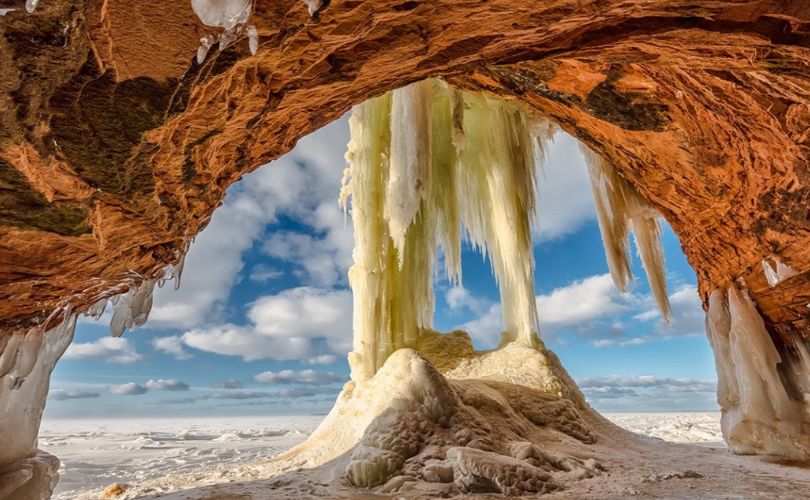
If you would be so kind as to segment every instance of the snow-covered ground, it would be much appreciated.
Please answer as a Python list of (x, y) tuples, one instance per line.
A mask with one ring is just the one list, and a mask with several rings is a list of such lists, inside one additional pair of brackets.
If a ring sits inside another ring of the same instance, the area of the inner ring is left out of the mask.
[(230, 464), (254, 462), (271, 457), (303, 441), (320, 423), (322, 416), (270, 416), (266, 417), (231, 417), (170, 419), (46, 420), (42, 423), (38, 446), (62, 459), (60, 479), (54, 495), (55, 499), (74, 499), (82, 493), (97, 492), (113, 482), (138, 483), (176, 473), (190, 473)]
[[(270, 457), (303, 441), (317, 426), (323, 416), (270, 416), (254, 417), (164, 419), (50, 420), (43, 421), (39, 441), (39, 447), (62, 459), (61, 476), (54, 499), (73, 499), (84, 494), (96, 493), (111, 483), (137, 483), (173, 474), (210, 470), (211, 466), (255, 462)], [(613, 422), (634, 432), (675, 442), (718, 445), (723, 446), (719, 425), (720, 412), (682, 412), (678, 413), (609, 413), (604, 415)]]

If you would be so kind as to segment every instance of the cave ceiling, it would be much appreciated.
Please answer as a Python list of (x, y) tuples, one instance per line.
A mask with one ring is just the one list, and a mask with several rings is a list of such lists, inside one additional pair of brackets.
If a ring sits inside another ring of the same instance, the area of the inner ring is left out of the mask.
[[(712, 288), (743, 282), (773, 331), (784, 337), (810, 333), (810, 47), (810, 3), (803, 0), (761, 1), (657, 0), (516, 2), (512, 0), (467, 1), (333, 0), (311, 18), (301, 1), (257, 1), (250, 19), (259, 34), (259, 50), (253, 56), (243, 35), (221, 52), (214, 46), (200, 65), (195, 58), (201, 37), (219, 31), (201, 24), (187, 2), (105, 0), (42, 0), (33, 15), (17, 10), (0, 19), (0, 329), (15, 329), (40, 323), (62, 307), (82, 312), (99, 299), (124, 291), (176, 261), (191, 238), (204, 228), (229, 186), (245, 174), (288, 152), (299, 138), (340, 117), (356, 103), (428, 76), (442, 77), (455, 86), (517, 100), (545, 116), (615, 164), (673, 227), (696, 274), (704, 302)], [(771, 288), (762, 272), (762, 259), (777, 257), (799, 273)]]

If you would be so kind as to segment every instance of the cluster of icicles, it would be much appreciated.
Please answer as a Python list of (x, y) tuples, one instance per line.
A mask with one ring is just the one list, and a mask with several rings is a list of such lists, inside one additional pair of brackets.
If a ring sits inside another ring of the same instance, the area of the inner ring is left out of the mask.
[(810, 352), (803, 338), (796, 337), (781, 352), (776, 348), (763, 320), (745, 289), (732, 285), (728, 290), (716, 289), (710, 294), (706, 325), (707, 335), (713, 348), (718, 376), (718, 400), (723, 412), (721, 424), (724, 437), (734, 451), (740, 453), (767, 453), (804, 459), (810, 458), (810, 438), (802, 427), (810, 423)]
[[(421, 331), (432, 329), (434, 311), (433, 274), (440, 247), (449, 281), (461, 283), (461, 234), (489, 259), (499, 287), (503, 317), (502, 344), (513, 341), (535, 346), (540, 344), (533, 276), (532, 219), (535, 213), (536, 163), (542, 162), (555, 130), (545, 118), (531, 116), (515, 103), (453, 89), (439, 80), (423, 80), (355, 106), (350, 122), (351, 138), (346, 157), (348, 164), (340, 200), (345, 208), (350, 197), (355, 238), (354, 263), (348, 274), (354, 295), (354, 352), (349, 356), (354, 379), (365, 379), (373, 375), (391, 353), (399, 348), (416, 346)], [(665, 319), (669, 315), (659, 226), (655, 213), (631, 185), (619, 176), (611, 165), (589, 151), (588, 160), (599, 211), (599, 221), (612, 274), (619, 288), (625, 290), (631, 277), (627, 254), (629, 230), (633, 231), (651, 285)]]
[[(223, 28), (221, 32), (215, 35), (206, 35), (201, 38), (196, 58), (198, 64), (202, 64), (212, 46), (217, 42), (220, 51), (226, 49), (242, 32), (248, 37), (248, 43), (251, 54), (255, 55), (259, 45), (259, 36), (255, 25), (247, 24), (253, 7), (253, 0), (191, 0), (193, 10), (200, 20), (207, 26)], [(310, 16), (315, 16), (322, 6), (323, 0), (303, 0)]]

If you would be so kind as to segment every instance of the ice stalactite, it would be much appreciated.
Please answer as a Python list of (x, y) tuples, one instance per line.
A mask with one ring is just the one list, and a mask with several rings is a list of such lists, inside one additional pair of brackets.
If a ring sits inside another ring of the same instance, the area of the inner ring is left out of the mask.
[(767, 258), (762, 260), (763, 272), (770, 287), (774, 287), (783, 281), (799, 274), (797, 271), (787, 264), (785, 264), (778, 256), (773, 258)]
[(500, 288), (504, 323), (504, 342), (517, 341), (530, 346), (539, 345), (533, 274), (534, 268), (531, 235), (531, 218), (535, 211), (535, 156), (529, 118), (517, 104), (460, 92), (437, 80), (424, 80), (356, 106), (350, 120), (351, 138), (347, 154), (348, 167), (340, 200), (345, 206), (350, 196), (355, 234), (354, 264), (349, 273), (354, 296), (354, 351), (350, 357), (355, 379), (365, 379), (373, 375), (393, 350), (413, 346), (422, 331), (432, 328), (434, 305), (432, 279), (439, 246), (443, 250), (448, 278), (459, 283), (461, 279), (461, 232), (489, 259)]
[(48, 390), (51, 371), (72, 340), (75, 330), (76, 316), (60, 311), (65, 317), (58, 325), (44, 332), (39, 326), (26, 331), (0, 335), (0, 444), (0, 498), (30, 499), (49, 498), (58, 477), (59, 460), (51, 455), (37, 450), (37, 436)]
[(658, 220), (659, 215), (628, 181), (619, 175), (614, 166), (588, 148), (583, 147), (582, 150), (585, 157), (591, 179), (600, 230), (610, 273), (615, 284), (621, 291), (625, 291), (633, 278), (628, 254), (629, 246), (629, 232), (633, 231), (637, 250), (647, 277), (649, 286), (664, 320), (669, 321), (671, 312), (666, 285), (666, 272), (663, 248), (661, 241), (661, 228)]
[(807, 403), (786, 387), (787, 380), (780, 375), (780, 369), (790, 364), (778, 351), (755, 305), (745, 290), (733, 286), (726, 291), (718, 289), (710, 294), (707, 316), (707, 334), (714, 350), (718, 375), (718, 401), (723, 413), (721, 424), (724, 437), (732, 450), (738, 453), (774, 454), (804, 459), (810, 458), (810, 440), (804, 430), (810, 423)]
[(258, 33), (254, 25), (246, 25), (252, 10), (252, 0), (191, 0), (192, 9), (204, 25), (223, 29), (217, 36), (205, 36), (201, 38), (196, 57), (197, 63), (201, 64), (205, 59), (211, 46), (218, 41), (220, 51), (225, 49), (236, 39), (239, 34), (244, 33), (248, 38), (248, 43), (251, 53), (255, 55), (258, 48)]

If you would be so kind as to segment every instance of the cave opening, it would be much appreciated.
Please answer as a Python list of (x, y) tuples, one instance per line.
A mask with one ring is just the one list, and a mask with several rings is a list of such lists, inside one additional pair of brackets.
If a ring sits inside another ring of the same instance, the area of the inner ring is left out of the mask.
[[(77, 388), (64, 383), (85, 370), (88, 363), (121, 362), (124, 372), (141, 374), (135, 382), (116, 380), (103, 389), (119, 401), (135, 396), (162, 413), (201, 411), (217, 414), (216, 402), (251, 396), (252, 391), (203, 391), (203, 397), (167, 398), (158, 387), (194, 377), (179, 366), (167, 369), (141, 359), (155, 357), (179, 365), (218, 363), (225, 355), (249, 361), (247, 369), (221, 363), (216, 377), (237, 380), (242, 385), (257, 385), (256, 371), (278, 375), (283, 370), (301, 371), (302, 364), (282, 359), (288, 354), (265, 323), (280, 320), (278, 315), (264, 317), (264, 326), (255, 320), (253, 304), (283, 305), (296, 314), (315, 314), (320, 311), (299, 309), (290, 304), (334, 296), (337, 300), (321, 302), (328, 307), (351, 309), (345, 277), (351, 245), (351, 210), (344, 216), (337, 203), (348, 126), (346, 117), (305, 139), (290, 155), (251, 174), (232, 188), (221, 209), (189, 249), (179, 293), (170, 286), (156, 289), (155, 305), (149, 323), (111, 343), (105, 326), (80, 325), (77, 341), (56, 369), (49, 411), (66, 410), (71, 394), (83, 403)], [(562, 349), (565, 366), (573, 367), (588, 400), (608, 410), (654, 410), (669, 402), (668, 409), (712, 410), (714, 394), (709, 356), (701, 328), (703, 317), (690, 269), (671, 230), (665, 226), (664, 241), (675, 278), (672, 284), (675, 309), (673, 329), (666, 327), (642, 278), (623, 294), (616, 289), (606, 267), (587, 166), (577, 140), (557, 130), (544, 146), (545, 164), (538, 169), (537, 202), (531, 251), (538, 267), (531, 272), (532, 298), (537, 302), (541, 335), (555, 350)], [(483, 352), (498, 348), (504, 328), (497, 283), (490, 263), (469, 241), (462, 241), (458, 257), (466, 280), (450, 281), (444, 271), (431, 272), (431, 287), (436, 290), (435, 328), (440, 331), (465, 330), (473, 337), (448, 355), (429, 358), (435, 365), (450, 369), (454, 353), (462, 357), (472, 348)], [(315, 372), (345, 373), (342, 355), (349, 349), (351, 313), (349, 319), (315, 326), (340, 330), (338, 334), (313, 340), (312, 358), (332, 356), (325, 365), (314, 365)], [(229, 251), (239, 261), (230, 267), (235, 275), (225, 303), (206, 302), (204, 290), (211, 288), (209, 269), (215, 259), (224, 264)], [(182, 324), (183, 310), (196, 307), (212, 309), (198, 319), (211, 321), (223, 307), (248, 309), (244, 315), (228, 313), (209, 329)], [(332, 403), (337, 387), (333, 386), (319, 399), (298, 405), (298, 411), (322, 412)], [(677, 351), (694, 357), (702, 351), (703, 368), (677, 366)], [(265, 203), (273, 203), (261, 221), (244, 220)], [(636, 276), (643, 274), (642, 263), (633, 251), (630, 263)], [(73, 409), (73, 418), (99, 411), (92, 406)], [(238, 341), (252, 329), (258, 332), (248, 343)], [(665, 374), (652, 367), (664, 363), (672, 370)], [(208, 376), (202, 379), (211, 387), (220, 381)], [(635, 363), (634, 370), (617, 370), (625, 363)], [(446, 257), (440, 250), (436, 258), (439, 268)], [(431, 335), (422, 340), (429, 343), (439, 338)], [(651, 347), (660, 341), (671, 347)], [(597, 371), (587, 369), (595, 363), (601, 365)], [(100, 323), (110, 322), (109, 311)], [(279, 410), (270, 403), (262, 409)], [(270, 343), (262, 355), (262, 342)], [(289, 278), (278, 282), (279, 273)], [(436, 354), (435, 346), (425, 350)]]

